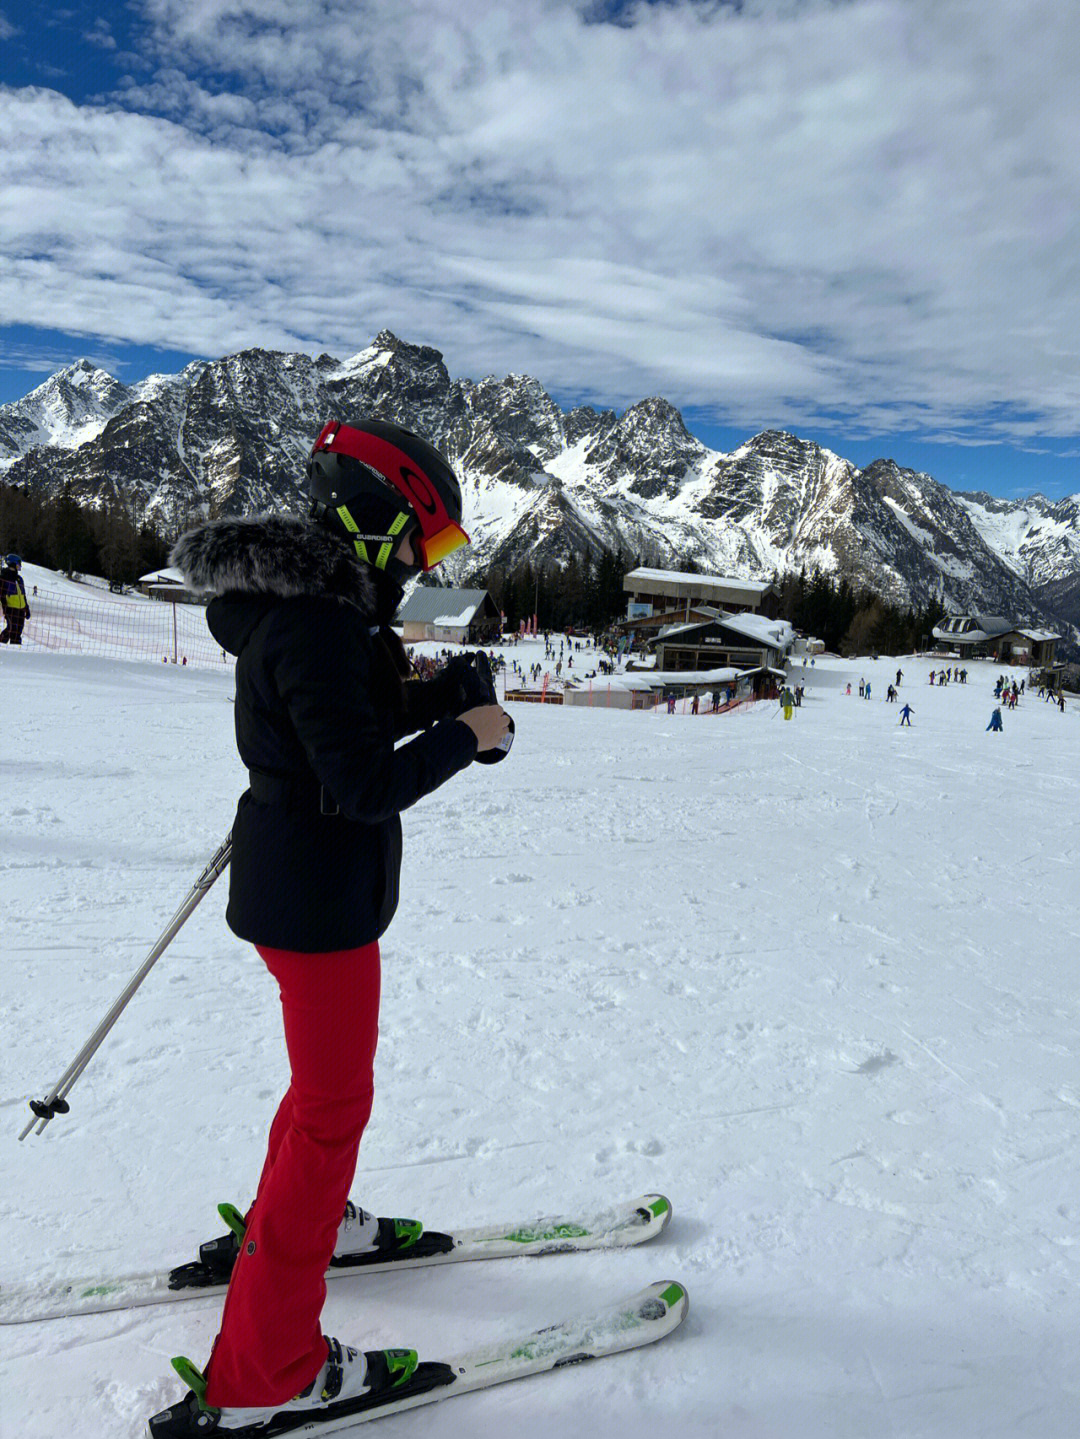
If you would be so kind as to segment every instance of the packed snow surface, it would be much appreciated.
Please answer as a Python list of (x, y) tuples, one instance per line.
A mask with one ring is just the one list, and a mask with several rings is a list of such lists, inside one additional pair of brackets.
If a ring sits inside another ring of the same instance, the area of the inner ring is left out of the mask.
[[(722, 716), (517, 705), (515, 748), (505, 764), (473, 767), (407, 813), (402, 908), (382, 943), (385, 981), (375, 1107), (352, 1195), (371, 1210), (444, 1224), (523, 1219), (664, 1191), (675, 1208), (666, 1236), (636, 1251), (481, 1264), (341, 1280), (329, 1287), (325, 1330), (366, 1348), (406, 1343), (433, 1357), (567, 1317), (665, 1278), (684, 1281), (692, 1299), (687, 1324), (659, 1346), (381, 1422), (379, 1438), (652, 1439), (658, 1434), (729, 1439), (1073, 1439), (1080, 1430), (1080, 1101), (1077, 883), (1080, 852), (1080, 709), (1061, 712), (1030, 695), (989, 735), (994, 667), (973, 663), (968, 686), (929, 687), (930, 659), (828, 661), (790, 671), (808, 690), (791, 723), (771, 703)], [(248, 1203), (286, 1070), (273, 981), (224, 924), (225, 880), (212, 890), (144, 984), (71, 1094), (71, 1112), (19, 1145), (29, 1097), (46, 1093), (130, 978), (230, 826), (244, 777), (232, 744), (232, 673), (23, 650), (0, 652), (4, 705), (3, 906), (4, 1199), (0, 1211), (0, 1283), (129, 1272), (182, 1262), (220, 1228), (215, 1202)], [(3, 1436), (20, 1439), (136, 1439), (148, 1415), (180, 1397), (170, 1355), (206, 1360), (222, 1300), (214, 1298), (3, 1329)], [(900, 662), (915, 724), (907, 730), (883, 695)], [(543, 655), (539, 643), (509, 651), (524, 665)]]

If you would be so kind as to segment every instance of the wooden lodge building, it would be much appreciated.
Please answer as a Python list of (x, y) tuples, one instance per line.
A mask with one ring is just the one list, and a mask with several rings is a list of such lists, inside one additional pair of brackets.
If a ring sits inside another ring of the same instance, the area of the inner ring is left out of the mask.
[[(771, 620), (760, 614), (746, 613), (732, 615), (703, 608), (703, 618), (686, 623), (670, 624), (644, 645), (655, 657), (655, 670), (668, 678), (668, 692), (700, 692), (709, 686), (709, 675), (720, 670), (734, 670), (757, 697), (772, 692), (785, 676), (784, 663), (795, 638), (793, 627), (785, 620)], [(686, 675), (686, 687), (678, 686), (679, 678)]]
[(941, 654), (959, 655), (960, 659), (989, 658), (1004, 665), (1028, 665), (1049, 670), (1055, 666), (1055, 646), (1062, 636), (1052, 631), (1016, 624), (1007, 618), (980, 614), (946, 616), (932, 631), (936, 649)]
[(780, 670), (794, 640), (794, 632), (788, 621), (767, 619), (753, 614), (729, 615), (713, 611), (701, 620), (669, 626), (647, 642), (647, 648), (656, 655), (656, 669), (664, 671), (705, 671), (726, 667), (744, 671), (762, 668)]
[(501, 633), (502, 615), (487, 590), (446, 588), (417, 585), (395, 615), (393, 625), (402, 627), (402, 640), (407, 643), (428, 640), (436, 640), (473, 645), (488, 643), (498, 639)]
[(641, 568), (637, 568), (624, 577), (623, 588), (627, 595), (627, 616), (615, 628), (619, 633), (632, 636), (637, 644), (643, 644), (679, 618), (686, 622), (711, 619), (719, 612), (757, 614), (775, 620), (780, 614), (780, 591), (769, 582)]
[(185, 586), (184, 577), (179, 569), (168, 567), (152, 572), (139, 578), (136, 586), (139, 592), (148, 598), (176, 603), (201, 604), (206, 603), (206, 596), (188, 590)]

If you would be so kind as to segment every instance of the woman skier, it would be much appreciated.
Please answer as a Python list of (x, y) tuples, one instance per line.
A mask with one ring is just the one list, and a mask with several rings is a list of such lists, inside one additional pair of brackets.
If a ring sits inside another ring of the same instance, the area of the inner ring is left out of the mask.
[[(510, 724), (488, 685), (463, 655), (429, 681), (411, 680), (403, 645), (389, 626), (408, 580), (469, 542), (463, 529), (460, 485), (444, 457), (423, 439), (390, 423), (326, 424), (312, 451), (307, 471), (308, 519), (272, 515), (214, 520), (182, 536), (171, 557), (191, 589), (212, 595), (206, 620), (217, 642), (237, 657), (235, 721), (239, 752), (251, 775), (233, 825), (227, 922), (236, 935), (253, 943), (280, 989), (291, 1083), (273, 1122), (254, 1202), (244, 1218), (221, 1321), (205, 1374), (178, 1360), (193, 1393), (151, 1422), (156, 1439), (213, 1432), (226, 1435), (327, 1414), (328, 1405), (378, 1394), (408, 1381), (418, 1364), (413, 1350), (357, 1352), (320, 1331), (326, 1272), (331, 1256), (395, 1246), (376, 1219), (346, 1201), (371, 1108), (380, 986), (379, 940), (397, 908), (402, 812), (505, 739)], [(394, 741), (420, 729), (423, 733), (397, 749)]]

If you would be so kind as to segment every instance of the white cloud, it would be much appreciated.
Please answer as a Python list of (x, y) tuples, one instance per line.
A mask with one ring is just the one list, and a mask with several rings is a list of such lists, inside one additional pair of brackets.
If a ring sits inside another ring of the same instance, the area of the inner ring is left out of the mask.
[[(8, 201), (0, 214), (0, 319), (210, 354), (253, 343), (350, 353), (384, 325), (442, 348), (453, 373), (529, 370), (552, 389), (619, 405), (653, 392), (738, 424), (797, 424), (840, 413), (855, 428), (952, 433), (968, 439), (1075, 435), (1080, 395), (1074, 225), (1080, 206), (1080, 96), (1072, 62), (1079, 21), (1055, 0), (861, 0), (743, 6), (679, 3), (625, 10), (620, 24), (588, 24), (570, 3), (507, 0), (466, 20), (458, 0), (142, 0), (159, 48), (152, 82), (124, 86), (113, 105), (77, 108), (50, 90), (0, 94), (0, 159)], [(206, 78), (228, 64), (229, 85)]]

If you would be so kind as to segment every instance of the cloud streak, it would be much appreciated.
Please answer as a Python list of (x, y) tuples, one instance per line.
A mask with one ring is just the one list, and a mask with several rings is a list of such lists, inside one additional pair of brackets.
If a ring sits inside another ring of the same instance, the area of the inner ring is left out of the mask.
[(560, 0), (508, 0), (467, 22), (450, 0), (258, 0), (142, 0), (150, 74), (115, 75), (108, 101), (78, 107), (48, 88), (0, 92), (0, 150), (7, 199), (0, 218), (0, 320), (212, 355), (250, 344), (349, 353), (383, 326), (442, 347), (455, 374), (527, 369), (555, 391), (618, 405), (652, 392), (735, 425), (811, 425), (826, 416), (881, 432), (947, 433), (966, 441), (1076, 435), (1080, 398), (1080, 304), (1074, 230), (1080, 206), (1080, 100), (1072, 63), (1078, 31), (1070, 9), (1047, 0), (852, 0), (848, 3), (669, 4), (620, 8), (615, 24)]

